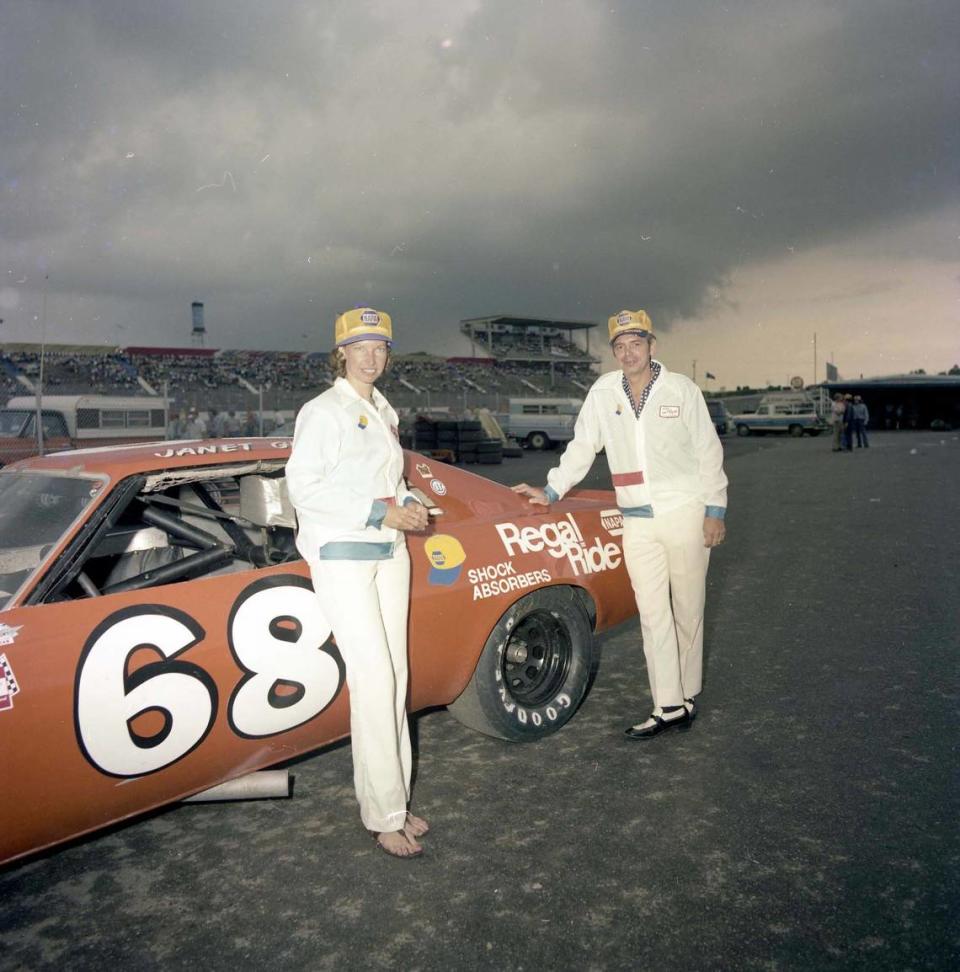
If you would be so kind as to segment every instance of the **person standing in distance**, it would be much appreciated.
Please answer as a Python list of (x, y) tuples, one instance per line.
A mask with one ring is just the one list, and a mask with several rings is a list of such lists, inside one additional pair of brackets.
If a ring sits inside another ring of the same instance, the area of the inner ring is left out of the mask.
[(854, 430), (856, 439), (856, 448), (869, 448), (869, 443), (866, 429), (869, 421), (869, 411), (867, 406), (859, 395), (855, 395), (853, 401)]
[(354, 780), (362, 821), (382, 850), (394, 857), (411, 858), (423, 853), (419, 840), (429, 829), (425, 820), (410, 813), (411, 747), (406, 705), (408, 671), (407, 638), (411, 568), (403, 532), (425, 530), (428, 513), (405, 486), (397, 414), (374, 385), (387, 366), (392, 338), (391, 316), (369, 308), (358, 308), (337, 316), (331, 365), (337, 376), (333, 386), (304, 405), (297, 417), (291, 456), (286, 468), (287, 489), (298, 516), (297, 548), (308, 563), (318, 599), (345, 663), (349, 697)]
[(603, 374), (590, 388), (575, 425), (574, 435), (557, 466), (549, 471), (545, 489), (522, 483), (512, 488), (536, 504), (548, 504), (561, 498), (587, 474), (598, 452), (605, 449), (619, 508), (623, 515), (623, 553), (640, 614), (643, 645), (654, 708), (648, 719), (624, 730), (630, 739), (649, 739), (670, 728), (688, 729), (697, 713), (695, 700), (702, 686), (703, 622), (706, 576), (711, 549), (724, 541), (727, 485), (721, 444), (700, 389), (688, 377), (670, 372), (654, 358), (655, 338), (649, 316), (642, 310), (625, 310), (608, 319), (611, 348), (621, 369)]

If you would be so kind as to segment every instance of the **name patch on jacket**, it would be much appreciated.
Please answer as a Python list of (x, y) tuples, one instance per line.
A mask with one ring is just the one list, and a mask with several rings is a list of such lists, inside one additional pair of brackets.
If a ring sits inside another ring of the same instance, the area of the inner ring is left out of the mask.
[(665, 418), (676, 418), (680, 416), (680, 407), (675, 405), (661, 405), (659, 408), (659, 416)]

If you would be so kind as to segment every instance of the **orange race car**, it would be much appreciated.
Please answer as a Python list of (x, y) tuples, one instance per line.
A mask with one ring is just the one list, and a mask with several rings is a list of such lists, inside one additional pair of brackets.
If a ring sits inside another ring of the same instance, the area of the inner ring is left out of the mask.
[[(283, 480), (291, 439), (290, 438), (171, 442), (75, 451), (27, 460), (0, 470), (0, 729), (8, 794), (0, 810), (0, 864), (296, 756), (347, 735), (349, 714), (343, 663), (294, 545), (295, 522)], [(458, 720), (485, 733), (513, 740), (537, 739), (568, 721), (585, 694), (593, 660), (592, 630), (604, 630), (636, 613), (619, 543), (622, 523), (610, 492), (582, 491), (549, 508), (532, 506), (505, 487), (407, 452), (406, 480), (428, 506), (438, 508), (427, 534), (407, 536), (413, 569), (410, 627), (410, 709), (447, 704)]]

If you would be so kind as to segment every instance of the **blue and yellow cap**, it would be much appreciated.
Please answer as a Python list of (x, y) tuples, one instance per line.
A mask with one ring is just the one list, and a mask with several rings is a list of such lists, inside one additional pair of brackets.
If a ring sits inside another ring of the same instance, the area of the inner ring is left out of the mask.
[(344, 312), (337, 317), (335, 323), (335, 348), (363, 340), (384, 340), (388, 345), (392, 345), (392, 321), (389, 314), (366, 307), (360, 307)]
[(623, 334), (634, 333), (644, 336), (654, 337), (652, 323), (647, 313), (643, 310), (629, 311), (624, 309), (608, 319), (609, 340), (611, 344), (618, 337)]
[(424, 549), (431, 566), (428, 578), (430, 585), (450, 586), (459, 578), (466, 555), (461, 544), (454, 536), (439, 534), (427, 538), (424, 543)]

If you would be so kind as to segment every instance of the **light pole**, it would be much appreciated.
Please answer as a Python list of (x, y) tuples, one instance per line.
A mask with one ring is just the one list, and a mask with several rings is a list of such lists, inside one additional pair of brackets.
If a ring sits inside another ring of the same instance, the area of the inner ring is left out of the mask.
[(44, 378), (45, 350), (46, 315), (47, 295), (49, 275), (45, 275), (42, 297), (41, 324), (41, 346), (38, 381), (36, 392), (36, 428), (38, 455), (44, 456), (44, 442), (42, 420), (42, 398)]

